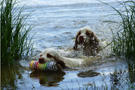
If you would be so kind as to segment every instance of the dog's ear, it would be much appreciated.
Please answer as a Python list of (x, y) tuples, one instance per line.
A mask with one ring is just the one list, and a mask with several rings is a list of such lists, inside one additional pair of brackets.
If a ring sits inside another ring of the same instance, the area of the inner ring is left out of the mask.
[(66, 66), (64, 62), (62, 61), (58, 61), (56, 62), (57, 66), (59, 63), (60, 65), (63, 69), (67, 67)]
[(92, 55), (96, 55), (97, 52), (98, 54), (99, 50), (99, 40), (95, 34), (93, 33), (95, 32), (91, 32), (90, 37), (90, 39), (89, 44), (93, 51), (91, 53)]
[(59, 63), (62, 68), (66, 68), (66, 66), (64, 62), (60, 60), (56, 57), (51, 55), (52, 54), (47, 53), (47, 57), (49, 58), (53, 58), (56, 62), (57, 66)]
[(75, 44), (73, 48), (75, 50), (76, 50), (78, 46), (78, 40), (77, 42), (78, 37), (81, 33), (81, 31), (78, 31), (78, 34), (77, 32), (75, 40)]
[(90, 36), (91, 38), (95, 37), (95, 36), (94, 32), (91, 32)]
[(99, 40), (94, 33), (95, 32), (91, 32), (90, 37), (90, 44), (97, 45), (99, 44)]

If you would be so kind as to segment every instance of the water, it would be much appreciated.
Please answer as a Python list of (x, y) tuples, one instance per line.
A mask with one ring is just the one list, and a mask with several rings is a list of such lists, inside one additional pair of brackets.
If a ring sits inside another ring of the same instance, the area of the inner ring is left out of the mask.
[[(54, 2), (56, 2), (55, 4), (53, 3), (54, 1), (45, 1), (41, 0), (37, 2), (36, 1), (32, 1), (32, 3), (31, 0), (24, 3), (29, 2), (31, 3), (27, 3), (27, 6), (25, 10), (26, 14), (28, 12), (32, 12), (31, 16), (27, 19), (28, 24), (29, 24), (36, 27), (32, 30), (31, 34), (32, 36), (35, 32), (36, 33), (33, 38), (34, 38), (35, 46), (36, 47), (42, 51), (44, 48), (45, 47), (57, 47), (55, 48), (62, 46), (62, 47), (69, 46), (73, 46), (74, 38), (78, 30), (84, 26), (90, 26), (98, 36), (100, 40), (101, 39), (110, 39), (111, 31), (106, 27), (107, 26), (103, 27), (103, 20), (109, 19), (116, 19), (117, 21), (117, 18), (113, 17), (105, 16), (114, 13), (111, 8), (102, 4), (97, 1), (90, 1), (88, 0), (84, 1), (78, 0), (76, 1), (74, 0), (63, 1), (59, 0)], [(109, 3), (113, 4), (112, 5), (116, 6), (117, 4), (117, 3), (113, 1)], [(103, 34), (106, 33), (108, 34)]]
[[(24, 13), (33, 12), (27, 20), (28, 26), (30, 25), (34, 26), (33, 30), (29, 33), (30, 38), (34, 33), (33, 40), (35, 49), (40, 52), (46, 48), (50, 48), (51, 47), (56, 49), (62, 55), (66, 57), (72, 57), (70, 58), (78, 57), (76, 53), (72, 49), (77, 31), (84, 26), (90, 26), (101, 41), (110, 42), (112, 38), (111, 34), (111, 30), (109, 28), (110, 24), (103, 22), (109, 20), (120, 20), (117, 16), (110, 15), (116, 13), (110, 7), (103, 4), (98, 1), (94, 0), (37, 0), (21, 0), (23, 1), (18, 5), (21, 6), (26, 3), (26, 5)], [(31, 90), (31, 89), (40, 90), (44, 89), (47, 90), (54, 90), (52, 89), (58, 90), (67, 89), (72, 90), (70, 89), (76, 90), (81, 89), (81, 90), (89, 88), (91, 90), (108, 88), (110, 90), (112, 86), (114, 89), (125, 89), (130, 88), (130, 85), (134, 85), (135, 83), (134, 73), (130, 74), (135, 70), (134, 69), (130, 70), (130, 68), (134, 68), (135, 66), (124, 61), (123, 58), (118, 57), (114, 57), (109, 47), (103, 51), (105, 52), (100, 52), (98, 56), (94, 57), (89, 57), (81, 56), (81, 58), (90, 59), (90, 63), (89, 66), (77, 69), (78, 70), (67, 70), (61, 73), (55, 72), (34, 72), (27, 69), (28, 67), (29, 61), (23, 60), (14, 65), (9, 66), (3, 65), (2, 68), (2, 89), (18, 89), (22, 90), (26, 89)], [(117, 8), (121, 8), (115, 0), (101, 0), (108, 3), (112, 5)], [(116, 27), (114, 23), (114, 29), (115, 31)]]

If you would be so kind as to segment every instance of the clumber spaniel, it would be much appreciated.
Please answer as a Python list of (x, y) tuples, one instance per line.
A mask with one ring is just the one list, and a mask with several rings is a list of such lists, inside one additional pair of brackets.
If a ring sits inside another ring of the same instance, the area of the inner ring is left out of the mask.
[(54, 61), (58, 64), (60, 64), (60, 65), (63, 69), (71, 67), (79, 67), (84, 64), (83, 63), (84, 60), (81, 59), (69, 58), (64, 57), (59, 54), (58, 51), (54, 50), (56, 49), (50, 48), (48, 48), (46, 49), (40, 53), (40, 56), (43, 56), (41, 57), (45, 59), (42, 60), (46, 60), (42, 62), (50, 61)]
[(96, 35), (95, 35), (93, 31), (90, 31), (92, 30), (88, 27), (84, 27), (80, 29), (77, 34), (75, 40), (75, 44), (73, 48), (75, 49), (73, 50), (77, 50), (78, 46), (78, 45), (83, 47), (81, 47), (83, 50), (83, 54), (87, 56), (92, 56), (90, 55), (94, 56), (99, 52), (100, 48), (100, 42)]

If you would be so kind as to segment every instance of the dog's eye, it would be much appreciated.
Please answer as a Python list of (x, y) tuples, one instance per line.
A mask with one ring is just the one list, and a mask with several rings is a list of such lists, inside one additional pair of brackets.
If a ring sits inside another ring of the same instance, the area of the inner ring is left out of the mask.
[(90, 36), (90, 32), (86, 32), (86, 35)]
[(47, 57), (50, 58), (54, 57), (50, 54), (48, 53), (47, 53)]

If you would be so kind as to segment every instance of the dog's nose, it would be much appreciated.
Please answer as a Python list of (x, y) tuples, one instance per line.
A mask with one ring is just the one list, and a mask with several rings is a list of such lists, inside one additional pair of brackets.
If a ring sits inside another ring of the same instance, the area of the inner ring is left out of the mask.
[(40, 57), (38, 61), (38, 62), (42, 64), (45, 63), (45, 59), (42, 57)]
[(79, 42), (81, 45), (84, 41), (84, 36), (80, 35), (82, 36), (79, 36)]

